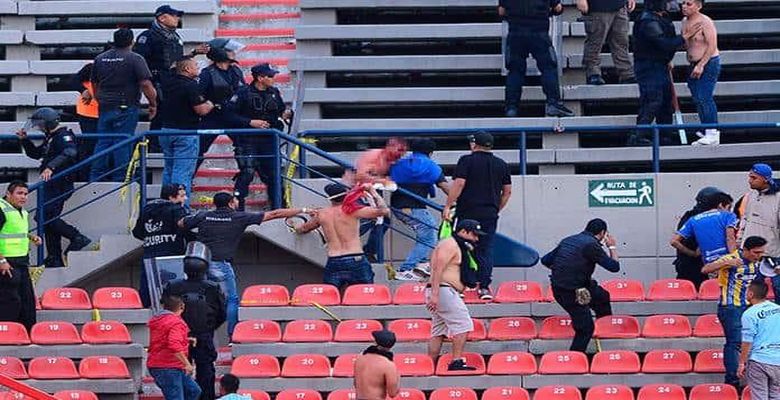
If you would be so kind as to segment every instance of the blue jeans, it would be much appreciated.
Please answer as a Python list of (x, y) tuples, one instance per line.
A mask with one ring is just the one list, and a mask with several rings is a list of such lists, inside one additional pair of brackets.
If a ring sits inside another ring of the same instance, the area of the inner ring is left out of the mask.
[(159, 142), (165, 158), (162, 180), (162, 185), (173, 184), (179, 184), (184, 185), (188, 200), (186, 201), (185, 206), (189, 204), (189, 199), (191, 195), (192, 181), (196, 168), (199, 149), (199, 138), (196, 136), (176, 136), (164, 135), (159, 137)]
[(433, 216), (427, 209), (419, 208), (411, 209), (393, 210), (395, 217), (414, 231), (416, 239), (416, 242), (403, 264), (399, 267), (399, 271), (408, 271), (413, 269), (418, 263), (429, 260), (430, 254), (437, 241), (437, 230), (436, 221)]
[(518, 107), (521, 99), (527, 66), (527, 59), (530, 54), (536, 62), (538, 68), (541, 72), (541, 84), (548, 104), (556, 104), (560, 102), (560, 90), (556, 55), (548, 31), (522, 29), (510, 25), (510, 29), (507, 42), (508, 61), (505, 94), (506, 108)]
[(209, 268), (208, 275), (208, 279), (219, 284), (226, 298), (227, 329), (230, 338), (238, 321), (238, 316), (239, 300), (236, 275), (230, 262), (226, 261), (212, 261)]
[[(701, 123), (718, 123), (717, 108), (713, 96), (721, 69), (720, 58), (717, 56), (710, 59), (704, 68), (702, 75), (698, 79), (694, 79), (689, 76), (687, 82), (690, 91)], [(693, 66), (690, 67), (692, 72)]]
[(737, 372), (741, 350), (742, 330), (741, 316), (747, 307), (727, 306), (719, 306), (717, 314), (720, 322), (723, 327), (726, 340), (724, 347), (724, 363), (726, 371), (725, 379), (725, 383), (739, 387), (740, 380), (737, 376)]
[(182, 370), (178, 369), (172, 369), (150, 368), (149, 373), (155, 379), (155, 384), (162, 390), (165, 400), (197, 400), (201, 393), (201, 389), (193, 379)]
[[(128, 107), (126, 108), (117, 108), (101, 109), (97, 127), (98, 133), (117, 134), (123, 134), (134, 135), (138, 123), (139, 115), (139, 107)], [(96, 181), (102, 175), (113, 170), (113, 172), (102, 179), (114, 182), (121, 182), (125, 180), (126, 168), (120, 167), (126, 167), (130, 161), (131, 151), (129, 146), (115, 150), (111, 153), (93, 162), (90, 173), (90, 181)], [(120, 138), (106, 138), (104, 139), (98, 139), (94, 149), (95, 154), (105, 150), (123, 140)]]
[(354, 254), (335, 257), (329, 257), (326, 264), (323, 279), (323, 283), (333, 285), (339, 288), (355, 284), (372, 284), (374, 280), (374, 274), (371, 266), (365, 255), (361, 254)]
[(367, 255), (374, 257), (379, 261), (384, 261), (384, 237), (391, 224), (391, 221), (389, 217), (385, 217), (384, 221), (381, 225), (377, 225), (375, 219), (367, 220), (361, 220), (360, 223), (359, 233), (361, 237), (368, 233), (370, 233), (363, 247), (363, 251)]

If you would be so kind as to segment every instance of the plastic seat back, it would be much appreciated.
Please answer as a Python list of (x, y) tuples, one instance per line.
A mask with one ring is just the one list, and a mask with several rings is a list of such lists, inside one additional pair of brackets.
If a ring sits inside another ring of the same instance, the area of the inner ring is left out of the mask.
[(54, 288), (46, 290), (42, 296), (41, 305), (43, 309), (56, 310), (88, 310), (93, 308), (88, 294), (83, 289), (66, 287), (67, 288)]
[(434, 390), (430, 395), (429, 400), (477, 400), (477, 396), (476, 392), (472, 389), (465, 387), (444, 387)]
[(533, 400), (582, 400), (582, 396), (580, 391), (577, 387), (568, 385), (552, 385), (548, 386), (544, 386), (536, 390), (534, 394)]
[(15, 391), (0, 391), (0, 400), (34, 400), (34, 398)]
[(646, 298), (650, 301), (685, 301), (696, 300), (697, 294), (695, 287), (692, 282), (686, 280), (672, 279), (661, 279), (653, 282), (650, 287)]
[(634, 400), (634, 395), (633, 391), (630, 387), (623, 385), (614, 385), (608, 384), (606, 385), (600, 385), (592, 387), (587, 391), (585, 400)]
[(474, 329), (468, 333), (467, 338), (468, 341), (476, 341), (485, 340), (487, 337), (487, 330), (485, 325), (482, 320), (472, 318)]
[(706, 349), (697, 353), (694, 364), (694, 372), (699, 373), (725, 373), (724, 354), (722, 349)]
[(24, 325), (14, 322), (1, 321), (0, 324), (0, 345), (29, 345), (31, 342), (27, 330)]
[(85, 390), (62, 390), (62, 391), (55, 392), (53, 396), (59, 400), (98, 400), (97, 395), (93, 392)]
[(285, 358), (282, 368), (281, 377), (329, 377), (331, 366), (329, 359), (325, 356), (320, 354), (295, 354)]
[(508, 352), (502, 352), (493, 354), (488, 361), (487, 374), (492, 375), (528, 375), (535, 374), (537, 370), (537, 365), (535, 357), (531, 354), (526, 352), (512, 351)]
[(320, 393), (314, 390), (308, 389), (285, 389), (280, 392), (276, 395), (275, 400), (322, 400), (322, 397)]
[(395, 333), (398, 342), (411, 341), (426, 341), (430, 339), (431, 327), (431, 322), (427, 319), (400, 319), (391, 321), (388, 326), (389, 330)]
[(282, 333), (280, 325), (277, 322), (269, 320), (248, 320), (239, 322), (235, 327), (232, 339), (234, 343), (271, 343), (280, 342), (282, 338)]
[(122, 344), (131, 343), (132, 341), (128, 328), (123, 323), (116, 321), (90, 321), (83, 325), (81, 335), (83, 341), (87, 344)]
[(717, 314), (706, 314), (698, 317), (693, 328), (693, 337), (724, 337), (724, 332), (723, 327), (718, 319)]
[(325, 306), (337, 305), (341, 303), (340, 295), (338, 290), (335, 286), (326, 284), (305, 284), (297, 287), (294, 291), (291, 300), (291, 304), (295, 306), (309, 306), (314, 303)]
[(488, 334), (488, 340), (530, 340), (537, 337), (536, 326), (534, 320), (528, 317), (502, 317), (492, 320), (489, 325)]
[(39, 379), (43, 380), (56, 379), (79, 379), (79, 374), (74, 363), (71, 359), (64, 357), (36, 357), (29, 362), (28, 369), (28, 374), (31, 379)]
[(463, 293), (463, 299), (466, 304), (482, 304), (487, 303), (490, 301), (480, 299), (479, 295), (477, 290), (475, 289), (466, 288)]
[(372, 284), (355, 284), (346, 288), (342, 302), (343, 305), (386, 305), (392, 303), (390, 290), (386, 285)]
[(650, 316), (646, 319), (643, 327), (642, 336), (646, 338), (677, 338), (690, 337), (692, 332), (690, 322), (687, 317), (682, 315), (666, 314), (654, 315)]
[(116, 356), (90, 356), (81, 360), (79, 367), (79, 373), (82, 378), (87, 379), (126, 379), (131, 377), (128, 369), (124, 361), (120, 358)]
[(19, 358), (2, 356), (0, 359), (0, 373), (14, 379), (20, 380), (21, 379), (28, 379), (28, 374), (25, 368), (24, 364)]
[(605, 339), (625, 339), (638, 338), (640, 335), (640, 324), (636, 317), (625, 315), (611, 315), (599, 318), (595, 321), (595, 328), (594, 337)]
[(284, 330), (283, 339), (284, 342), (327, 342), (332, 340), (333, 336), (333, 332), (330, 323), (322, 320), (297, 320), (288, 322)]
[(448, 365), (452, 362), (452, 357), (451, 353), (443, 354), (438, 360), (436, 368), (436, 375), (444, 376), (457, 375), (481, 375), (485, 374), (486, 368), (482, 355), (476, 353), (464, 352), (463, 356), (466, 360), (466, 364), (477, 369), (473, 371), (448, 371)]
[(287, 306), (290, 302), (290, 297), (289, 292), (286, 287), (279, 285), (253, 285), (246, 288), (242, 295), (241, 302), (241, 306), (248, 307), (253, 307), (282, 306)]
[(408, 388), (401, 388), (397, 396), (391, 399), (394, 400), (426, 400), (426, 395), (422, 391), (418, 389)]
[(335, 377), (354, 377), (354, 363), (359, 354), (342, 354), (337, 357), (334, 362), (332, 376)]
[(708, 279), (700, 285), (697, 297), (700, 300), (719, 300), (721, 292), (719, 281), (716, 279)]
[(586, 355), (580, 352), (568, 351), (552, 351), (544, 354), (541, 359), (539, 369), (539, 374), (587, 374), (589, 370), (588, 360)]
[(340, 322), (337, 327), (335, 333), (334, 341), (339, 342), (372, 342), (373, 340), (372, 332), (383, 329), (382, 324), (376, 320), (368, 320), (363, 319), (359, 320), (348, 320)]
[(685, 390), (681, 386), (674, 384), (650, 384), (642, 387), (639, 391), (637, 400), (686, 400)]
[(622, 302), (643, 301), (645, 298), (644, 293), (645, 289), (641, 281), (628, 279), (616, 279), (612, 280), (608, 280), (602, 283), (601, 286), (610, 293), (610, 300), (613, 302)]
[(690, 392), (689, 400), (739, 400), (739, 396), (737, 391), (732, 385), (713, 383), (709, 383), (705, 384), (700, 384), (693, 387)]
[(393, 303), (399, 305), (404, 305), (425, 304), (425, 283), (404, 283), (396, 288), (393, 298)]
[(595, 374), (632, 374), (639, 373), (641, 369), (641, 364), (638, 354), (632, 351), (618, 350), (608, 350), (596, 353), (592, 360), (590, 373)]
[(485, 390), (482, 395), (481, 400), (530, 400), (530, 396), (526, 389), (520, 387), (504, 386), (499, 387), (492, 387)]
[(58, 345), (81, 344), (82, 340), (76, 327), (71, 323), (63, 321), (45, 321), (37, 323), (32, 327), (30, 335), (32, 343), (42, 345)]
[(691, 372), (693, 367), (691, 357), (689, 353), (685, 351), (677, 349), (659, 349), (652, 350), (645, 355), (642, 367), (642, 373), (686, 373)]
[(354, 389), (338, 389), (329, 393), (326, 400), (356, 400), (356, 394)]
[(537, 302), (542, 300), (544, 296), (541, 285), (539, 283), (532, 281), (507, 281), (500, 284), (496, 293), (494, 301), (500, 303), (516, 303)]
[(269, 355), (260, 354), (242, 355), (235, 358), (232, 363), (230, 372), (240, 378), (265, 378), (278, 377), (280, 374), (280, 366), (277, 358)]
[(748, 386), (744, 388), (742, 394), (742, 400), (752, 400), (752, 394), (751, 390), (749, 386)]
[(560, 315), (549, 317), (543, 320), (539, 335), (539, 339), (569, 339), (574, 337), (574, 331), (572, 325), (572, 321), (569, 316)]
[(394, 362), (400, 375), (403, 376), (412, 376), (419, 377), (430, 376), (434, 374), (434, 363), (430, 356), (426, 354), (407, 353), (395, 354)]
[(248, 396), (253, 400), (271, 400), (271, 399), (270, 395), (266, 392), (262, 390), (248, 390), (240, 389), (237, 393), (241, 395)]
[(96, 290), (93, 295), (92, 300), (93, 307), (99, 309), (142, 309), (143, 307), (138, 291), (133, 288), (127, 287), (104, 287)]

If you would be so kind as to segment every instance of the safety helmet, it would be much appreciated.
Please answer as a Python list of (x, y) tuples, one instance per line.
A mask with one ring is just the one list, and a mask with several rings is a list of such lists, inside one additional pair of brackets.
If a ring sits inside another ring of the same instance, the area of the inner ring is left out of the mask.
[(229, 51), (237, 52), (242, 50), (246, 46), (243, 44), (233, 39), (221, 38), (215, 38), (208, 42), (209, 46), (212, 48), (220, 48)]
[(60, 113), (49, 107), (44, 107), (36, 110), (30, 117), (26, 127), (35, 128), (42, 131), (47, 132), (54, 130), (60, 124)]
[(184, 272), (189, 276), (205, 274), (211, 261), (211, 253), (208, 247), (203, 242), (193, 241), (187, 244), (184, 259)]

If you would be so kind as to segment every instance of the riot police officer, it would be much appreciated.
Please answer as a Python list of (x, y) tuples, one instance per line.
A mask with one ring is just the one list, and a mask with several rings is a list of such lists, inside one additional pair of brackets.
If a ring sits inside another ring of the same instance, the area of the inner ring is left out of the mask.
[[(231, 101), (231, 105), (244, 120), (244, 126), (250, 126), (261, 129), (274, 129), (281, 130), (285, 127), (282, 119), (288, 120), (292, 113), (286, 107), (279, 90), (273, 86), (274, 82), (274, 76), (279, 72), (272, 68), (266, 63), (254, 66), (251, 70), (253, 80), (250, 85), (240, 88), (237, 93)], [(279, 150), (275, 148), (273, 138), (269, 135), (243, 135), (236, 138), (235, 155), (240, 170), (235, 181), (235, 191), (239, 200), (239, 210), (243, 210), (245, 205), (245, 199), (248, 194), (249, 186), (256, 171), (265, 184), (270, 198), (275, 191), (274, 161), (273, 154)], [(279, 208), (282, 204), (272, 204), (273, 209)]]
[[(59, 218), (67, 199), (71, 197), (74, 187), (75, 173), (54, 180), (50, 180), (52, 176), (76, 163), (78, 155), (78, 150), (75, 134), (65, 126), (60, 127), (60, 114), (52, 108), (45, 107), (37, 110), (33, 113), (28, 122), (17, 134), (28, 157), (41, 160), (40, 173), (40, 178), (46, 182), (43, 189), (45, 203), (43, 210), (46, 223), (45, 228), (45, 243), (47, 250), (47, 257), (43, 262), (47, 268), (63, 267), (62, 237), (69, 239), (69, 244), (65, 251), (65, 256), (70, 251), (78, 251), (89, 245), (91, 240), (79, 232), (78, 229)], [(30, 127), (41, 131), (46, 135), (42, 145), (36, 146), (27, 136), (27, 131)]]
[(190, 330), (190, 337), (195, 339), (190, 351), (190, 355), (196, 368), (196, 380), (202, 391), (200, 400), (212, 400), (216, 398), (215, 389), (215, 370), (214, 363), (217, 358), (217, 353), (214, 343), (214, 331), (222, 325), (226, 319), (225, 297), (218, 284), (205, 279), (211, 257), (210, 251), (206, 245), (200, 242), (194, 241), (187, 244), (184, 260), (184, 271), (188, 278), (173, 281), (168, 284), (163, 293), (163, 298), (170, 295), (176, 295), (181, 297), (185, 304), (185, 310), (182, 316)]

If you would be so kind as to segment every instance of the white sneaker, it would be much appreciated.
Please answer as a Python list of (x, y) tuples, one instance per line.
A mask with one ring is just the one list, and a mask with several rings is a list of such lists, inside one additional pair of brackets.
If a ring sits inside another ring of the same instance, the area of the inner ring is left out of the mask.
[(421, 276), (426, 278), (431, 276), (431, 270), (430, 263), (426, 262), (424, 263), (418, 263), (416, 267), (413, 269), (413, 273), (414, 272)]
[(396, 271), (395, 278), (393, 279), (400, 281), (419, 281), (423, 279), (423, 278), (412, 271)]
[(704, 137), (692, 143), (692, 145), (697, 146), (716, 146), (720, 144), (720, 132), (716, 129), (706, 129)]

